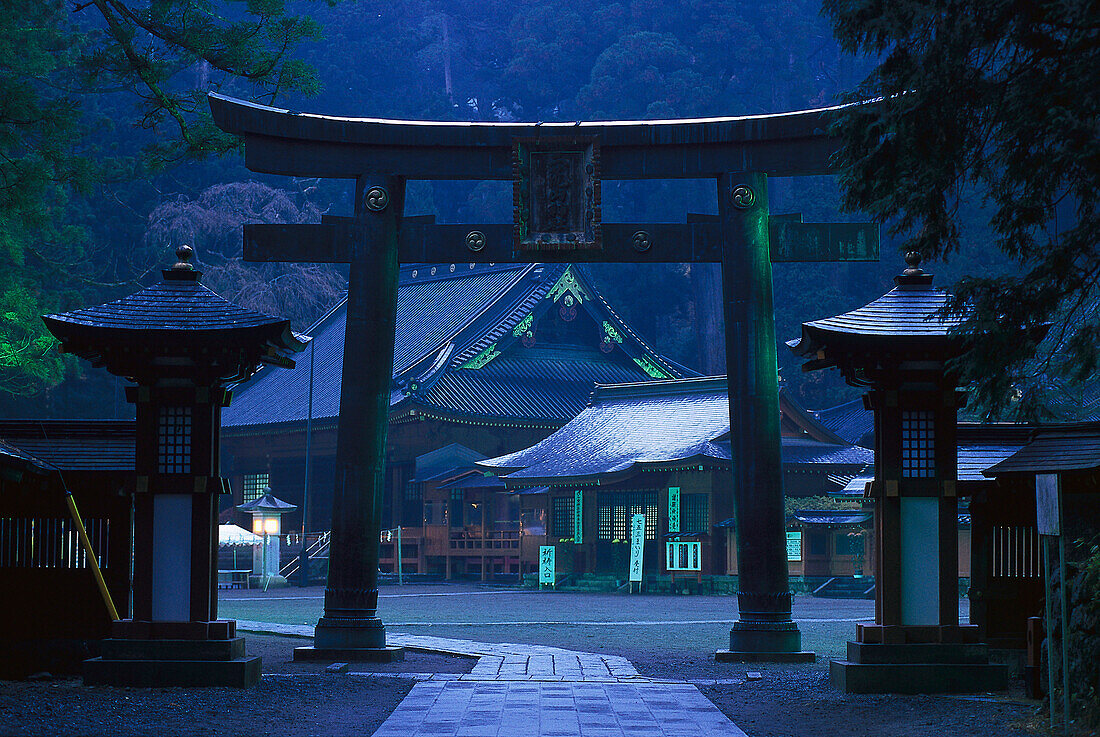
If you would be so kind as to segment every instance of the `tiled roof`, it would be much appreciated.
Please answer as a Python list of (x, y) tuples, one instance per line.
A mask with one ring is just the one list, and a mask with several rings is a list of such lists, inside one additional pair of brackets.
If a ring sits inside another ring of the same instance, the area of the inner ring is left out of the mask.
[(19, 449), (0, 440), (0, 467), (14, 468), (18, 470), (31, 470), (37, 473), (47, 473), (53, 469), (47, 464)]
[(1010, 457), (985, 469), (984, 474), (989, 477), (1017, 473), (1052, 473), (1089, 470), (1100, 468), (1100, 421), (1074, 424), (1040, 427), (1029, 442)]
[(0, 420), (0, 438), (24, 453), (63, 471), (133, 471), (135, 459), (135, 426), (133, 420)]
[(986, 445), (959, 445), (957, 459), (957, 480), (962, 481), (984, 481), (988, 479), (982, 474), (983, 470), (1010, 457), (1022, 447), (1018, 444), (1001, 445)]
[(872, 513), (846, 510), (801, 510), (794, 512), (793, 517), (804, 524), (819, 525), (854, 525), (861, 524), (871, 521)]
[(874, 417), (872, 412), (864, 407), (863, 399), (859, 398), (830, 408), (812, 411), (812, 415), (823, 425), (840, 437), (851, 444), (871, 448), (874, 442)]
[[(728, 401), (725, 377), (702, 378), (597, 387), (589, 406), (562, 428), (538, 444), (518, 452), (479, 462), (479, 466), (500, 473), (511, 486), (565, 479), (590, 479), (607, 474), (624, 474), (637, 469), (709, 463), (728, 467), (730, 458)], [(873, 455), (867, 449), (835, 445), (809, 439), (783, 437), (783, 463), (842, 465), (862, 468)]]
[[(614, 326), (623, 338), (610, 355), (600, 353), (596, 344), (585, 350), (558, 348), (540, 342), (529, 348), (520, 346), (515, 328), (534, 312), (570, 267), (566, 264), (449, 265), (412, 264), (402, 268), (399, 285), (394, 377), (390, 401), (395, 417), (414, 410), (421, 414), (493, 422), (520, 422), (556, 426), (564, 423), (582, 409), (596, 382), (642, 381), (650, 378), (634, 359), (640, 356), (673, 376), (683, 375), (681, 370), (654, 353), (614, 314), (579, 270), (572, 276), (593, 299), (585, 301), (584, 308)], [(229, 433), (254, 431), (258, 426), (304, 422), (307, 417), (310, 352), (314, 351), (313, 420), (331, 423), (338, 415), (347, 302), (342, 302), (307, 332), (313, 337), (310, 350), (299, 357), (295, 371), (262, 371), (237, 390), (232, 404), (223, 411), (223, 426)], [(473, 358), (491, 352), (491, 360), (480, 362)]]
[(924, 274), (918, 270), (915, 274), (905, 273), (894, 278), (897, 287), (864, 306), (843, 314), (803, 323), (800, 338), (786, 342), (795, 355), (813, 359), (804, 368), (823, 368), (838, 364), (843, 354), (854, 346), (883, 348), (894, 344), (907, 347), (932, 343), (945, 346), (956, 342), (951, 332), (964, 321), (964, 315), (952, 314), (945, 317), (938, 313), (948, 305), (951, 296), (945, 291), (932, 287), (932, 275)]
[(784, 464), (801, 464), (863, 466), (873, 463), (874, 457), (873, 451), (859, 446), (831, 444), (804, 438), (784, 438), (782, 445), (782, 459)]
[(640, 378), (638, 368), (618, 363), (596, 352), (554, 351), (533, 348), (510, 355), (504, 355), (478, 370), (459, 369), (448, 372), (414, 399), (417, 407), (451, 416), (492, 417), (510, 417), (537, 422), (549, 420), (562, 425), (584, 409), (595, 384), (636, 381)]
[(289, 324), (287, 320), (248, 310), (226, 300), (196, 280), (167, 279), (114, 302), (46, 316), (45, 321), (128, 331), (147, 330), (164, 331), (204, 331), (237, 329), (270, 325)]
[[(987, 435), (1004, 435), (1008, 436), (995, 443), (994, 438), (986, 437), (982, 439), (981, 427), (960, 425), (960, 436), (957, 454), (957, 481), (986, 481), (983, 470), (1011, 456), (1021, 448), (1022, 440), (1013, 440), (1011, 435), (1016, 433), (997, 432), (1000, 428), (993, 427)], [(849, 481), (844, 488), (834, 495), (840, 496), (863, 495), (865, 484), (874, 480), (873, 467)], [(975, 440), (968, 440), (967, 435), (975, 436)]]

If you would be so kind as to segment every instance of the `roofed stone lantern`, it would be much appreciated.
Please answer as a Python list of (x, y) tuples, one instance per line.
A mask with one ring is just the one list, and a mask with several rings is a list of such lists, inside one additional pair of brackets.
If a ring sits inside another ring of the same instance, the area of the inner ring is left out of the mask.
[(1003, 690), (1007, 676), (1003, 666), (989, 664), (986, 647), (978, 643), (978, 627), (960, 624), (958, 583), (957, 410), (966, 403), (947, 364), (964, 352), (963, 340), (952, 332), (964, 318), (940, 315), (951, 295), (932, 286), (933, 276), (921, 270), (919, 253), (906, 254), (907, 267), (895, 280), (895, 289), (861, 308), (830, 318), (803, 323), (801, 339), (788, 342), (795, 354), (809, 359), (802, 370), (837, 367), (850, 385), (868, 389), (863, 401), (875, 415), (875, 478), (869, 492), (874, 509), (876, 608), (875, 624), (857, 624), (857, 640), (848, 643), (848, 659), (830, 663), (830, 677), (835, 686), (849, 692), (928, 692)]
[(237, 510), (250, 514), (252, 518), (252, 530), (254, 534), (262, 536), (261, 546), (253, 553), (253, 573), (258, 576), (265, 590), (271, 585), (286, 586), (286, 578), (280, 575), (280, 547), (281, 519), (282, 515), (297, 510), (297, 505), (290, 504), (274, 496), (268, 486), (261, 497), (237, 506)]
[(43, 317), (48, 328), (61, 342), (61, 348), (136, 384), (126, 388), (127, 401), (135, 403), (137, 436), (135, 457), (133, 619), (116, 622), (112, 638), (103, 642), (102, 657), (85, 661), (84, 678), (87, 684), (161, 686), (184, 685), (224, 685), (244, 687), (258, 683), (261, 659), (244, 655), (244, 640), (235, 635), (235, 621), (217, 620), (217, 496), (230, 490), (219, 472), (220, 414), (231, 398), (227, 387), (252, 375), (264, 363), (292, 369), (287, 353), (301, 350), (304, 344), (292, 334), (288, 320), (253, 312), (227, 301), (200, 283), (201, 275), (189, 262), (194, 251), (185, 245), (177, 250), (178, 262), (163, 274), (163, 281), (115, 302)]

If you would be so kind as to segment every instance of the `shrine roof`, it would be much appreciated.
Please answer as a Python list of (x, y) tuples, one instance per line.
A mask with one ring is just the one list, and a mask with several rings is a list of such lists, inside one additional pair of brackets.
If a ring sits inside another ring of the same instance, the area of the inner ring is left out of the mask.
[(3, 419), (0, 423), (0, 438), (29, 456), (63, 471), (133, 471), (135, 454), (135, 426), (133, 420), (80, 420), (58, 419), (33, 420)]
[[(699, 378), (613, 385), (598, 385), (587, 407), (565, 426), (535, 446), (476, 464), (500, 474), (510, 487), (540, 483), (562, 483), (568, 480), (595, 481), (609, 475), (625, 475), (640, 470), (705, 465), (728, 467), (730, 459), (728, 398), (725, 377)], [(869, 450), (804, 438), (781, 437), (784, 465), (814, 464), (862, 469), (873, 457)]]
[[(1024, 440), (1017, 432), (1015, 439), (1011, 436), (1003, 437), (999, 440), (989, 437), (989, 434), (1004, 436), (1008, 433), (999, 432), (1002, 428), (992, 426), (992, 433), (981, 434), (982, 427), (959, 423), (959, 443), (957, 451), (957, 480), (961, 482), (984, 482), (989, 480), (982, 472), (993, 465), (1010, 457), (1022, 447)], [(873, 466), (850, 480), (836, 496), (862, 496), (865, 484), (874, 480)]]
[(873, 413), (865, 408), (862, 397), (830, 408), (811, 411), (812, 416), (827, 428), (849, 443), (869, 448), (873, 448), (874, 438), (874, 420)]
[(815, 525), (859, 525), (869, 522), (873, 515), (869, 512), (863, 512), (856, 510), (800, 510), (793, 513), (793, 517), (804, 524)]
[(53, 470), (50, 466), (20, 449), (0, 440), (0, 467), (7, 468), (14, 468), (18, 471), (29, 470), (38, 474), (45, 474)]
[(567, 422), (583, 410), (596, 384), (635, 381), (642, 377), (637, 369), (608, 361), (599, 352), (557, 352), (552, 356), (546, 351), (531, 350), (497, 359), (478, 371), (453, 371), (446, 374), (416, 398), (415, 404), (421, 411), (434, 412), (451, 417), (512, 417), (533, 422), (553, 421), (559, 424)]
[(992, 477), (1009, 474), (1020, 474), (1052, 473), (1093, 470), (1100, 467), (1100, 421), (1046, 426), (1037, 428), (1028, 443), (1011, 456), (985, 469), (984, 475)]
[[(394, 367), (390, 401), (392, 417), (436, 416), (465, 422), (534, 424), (558, 427), (581, 411), (595, 383), (649, 380), (649, 372), (678, 377), (691, 372), (658, 355), (613, 311), (580, 268), (566, 264), (458, 264), (408, 264), (400, 270), (397, 310)], [(262, 371), (236, 391), (231, 406), (223, 410), (223, 426), (228, 432), (246, 434), (261, 426), (304, 422), (308, 416), (309, 353), (298, 358), (298, 368), (292, 371)], [(332, 422), (338, 415), (347, 301), (342, 301), (310, 329), (314, 364), (313, 421)], [(591, 347), (563, 347), (540, 341), (529, 347), (521, 343), (528, 329), (564, 296), (576, 293), (577, 319), (593, 321)], [(606, 322), (618, 338), (609, 355), (598, 350), (600, 324)]]
[(802, 464), (852, 466), (864, 466), (873, 463), (874, 455), (872, 451), (861, 446), (832, 444), (805, 438), (789, 438), (783, 438), (782, 449), (782, 459), (784, 464)]

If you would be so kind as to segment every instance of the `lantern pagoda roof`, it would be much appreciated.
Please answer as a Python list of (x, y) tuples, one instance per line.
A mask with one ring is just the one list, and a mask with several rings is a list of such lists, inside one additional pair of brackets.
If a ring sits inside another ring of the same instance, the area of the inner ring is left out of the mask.
[(952, 294), (932, 286), (933, 275), (925, 273), (919, 266), (921, 259), (919, 253), (911, 252), (906, 257), (908, 268), (894, 278), (895, 288), (864, 306), (840, 315), (803, 323), (801, 338), (787, 342), (794, 355), (813, 359), (803, 366), (804, 371), (859, 363), (855, 356), (882, 353), (935, 353), (942, 357), (954, 355), (963, 350), (962, 338), (954, 332), (966, 318), (966, 313), (943, 314), (952, 299)]
[[(201, 274), (188, 261), (194, 253), (188, 245), (177, 249), (178, 262), (170, 269), (162, 271), (163, 281), (114, 302), (42, 317), (47, 327), (62, 343), (62, 348), (114, 373), (130, 375), (135, 366), (134, 359), (119, 361), (119, 352), (138, 353), (153, 351), (169, 355), (187, 353), (199, 361), (198, 352), (251, 351), (259, 355), (252, 363), (273, 363), (288, 367), (294, 366), (285, 353), (300, 351), (305, 343), (291, 332), (289, 320), (251, 311), (224, 299), (201, 283)], [(248, 376), (254, 369), (240, 372)]]
[(264, 489), (265, 493), (257, 499), (248, 502), (237, 506), (238, 510), (248, 513), (256, 512), (277, 513), (288, 513), (298, 509), (297, 505), (290, 504), (276, 497), (271, 492), (269, 487)]

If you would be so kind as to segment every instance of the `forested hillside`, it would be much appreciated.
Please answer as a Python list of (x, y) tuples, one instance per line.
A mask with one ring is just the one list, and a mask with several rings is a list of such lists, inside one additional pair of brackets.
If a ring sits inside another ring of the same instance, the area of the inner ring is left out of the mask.
[[(58, 358), (35, 316), (117, 297), (153, 280), (177, 244), (193, 244), (207, 284), (242, 304), (291, 316), (300, 330), (339, 296), (344, 277), (336, 268), (306, 265), (257, 267), (241, 263), (240, 224), (247, 222), (316, 222), (323, 212), (349, 213), (349, 184), (252, 176), (209, 124), (201, 98), (208, 89), (297, 109), (343, 115), (461, 120), (555, 120), (757, 114), (828, 105), (864, 80), (875, 60), (842, 54), (816, 0), (746, 4), (723, 0), (498, 0), (312, 3), (248, 2), (247, 9), (267, 13), (259, 23), (240, 2), (163, 2), (123, 34), (103, 19), (137, 3), (108, 2), (46, 6), (27, 0), (0, 22), (5, 59), (0, 81), (10, 93), (0, 113), (7, 199), (0, 202), (0, 291), (4, 301), (0, 337), (0, 412), (6, 415), (44, 414), (110, 416), (128, 412), (114, 380)], [(716, 266), (606, 266), (591, 269), (609, 299), (653, 345), (677, 361), (707, 373), (722, 372)], [(788, 264), (775, 266), (777, 338), (795, 338), (800, 322), (852, 309), (881, 294), (903, 265), (895, 244), (885, 241), (881, 264)], [(716, 212), (713, 182), (605, 182), (604, 221), (682, 221), (687, 212)], [(411, 182), (406, 213), (435, 213), (441, 221), (511, 220), (510, 187), (502, 183)], [(802, 212), (807, 220), (859, 219), (859, 214), (840, 213), (837, 184), (829, 177), (771, 181), (772, 212)], [(951, 264), (931, 264), (945, 286), (965, 272), (997, 270), (977, 202), (963, 225), (972, 247), (956, 253)], [(811, 407), (827, 406), (855, 396), (832, 375), (803, 375), (781, 347), (781, 374), (800, 401)], [(211, 7), (231, 30), (218, 35), (193, 19)], [(29, 175), (10, 163), (24, 155), (42, 162)], [(30, 115), (39, 129), (30, 139), (18, 127)], [(169, 103), (151, 93), (150, 74)], [(20, 191), (20, 177), (36, 186)], [(128, 42), (137, 56), (119, 52)]]

